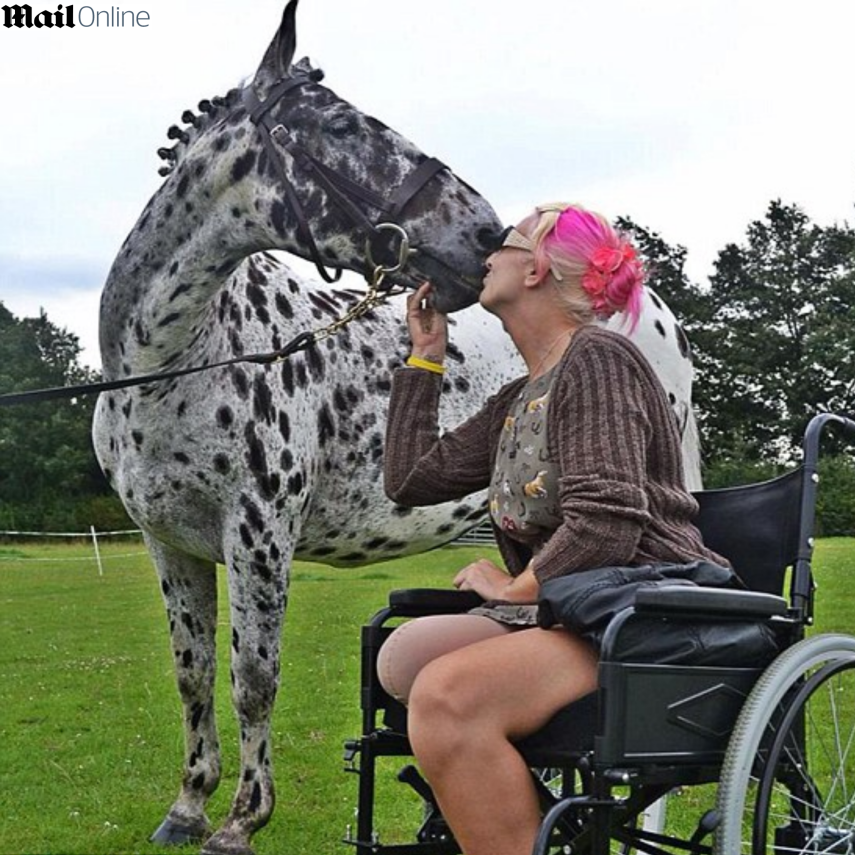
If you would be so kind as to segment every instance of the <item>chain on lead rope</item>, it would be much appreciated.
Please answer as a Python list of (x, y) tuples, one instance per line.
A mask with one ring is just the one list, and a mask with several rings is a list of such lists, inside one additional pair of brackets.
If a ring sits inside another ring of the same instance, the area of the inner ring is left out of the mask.
[[(366, 240), (365, 254), (371, 274), (365, 278), (369, 286), (366, 294), (339, 318), (328, 325), (310, 333), (312, 343), (316, 343), (336, 334), (354, 321), (359, 319), (392, 297), (405, 292), (405, 288), (381, 288), (386, 277), (402, 270), (416, 250), (411, 248), (408, 235), (402, 227), (393, 223), (382, 223), (376, 226), (376, 231), (393, 231), (400, 240), (397, 262), (391, 266), (385, 266), (374, 261), (370, 239)], [(280, 358), (288, 358), (290, 352)]]

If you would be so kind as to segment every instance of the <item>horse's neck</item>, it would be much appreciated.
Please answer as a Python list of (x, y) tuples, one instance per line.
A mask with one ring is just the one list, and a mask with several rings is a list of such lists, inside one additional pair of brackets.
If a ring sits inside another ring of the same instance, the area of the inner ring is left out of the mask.
[(179, 358), (199, 334), (211, 311), (211, 300), (245, 257), (263, 245), (258, 239), (254, 241), (220, 213), (224, 205), (213, 211), (202, 184), (195, 193), (190, 187), (179, 197), (171, 180), (155, 196), (126, 240), (108, 276), (101, 302), (101, 347), (104, 370), (110, 376), (154, 370)]

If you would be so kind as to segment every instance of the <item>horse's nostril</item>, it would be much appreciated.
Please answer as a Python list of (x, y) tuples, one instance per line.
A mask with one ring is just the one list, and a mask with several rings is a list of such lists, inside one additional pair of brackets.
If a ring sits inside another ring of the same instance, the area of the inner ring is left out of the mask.
[(481, 248), (487, 253), (495, 251), (499, 244), (500, 240), (501, 230), (486, 227), (482, 227), (477, 231), (476, 238)]

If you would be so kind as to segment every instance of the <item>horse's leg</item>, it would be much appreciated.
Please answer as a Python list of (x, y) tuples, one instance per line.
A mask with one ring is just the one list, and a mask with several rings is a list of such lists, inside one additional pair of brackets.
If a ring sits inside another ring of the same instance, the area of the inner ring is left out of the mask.
[(179, 796), (150, 840), (163, 845), (177, 845), (204, 840), (211, 831), (205, 812), (206, 802), (218, 785), (220, 777), (220, 757), (214, 707), (214, 687), (216, 663), (215, 636), (217, 617), (216, 564), (179, 552), (152, 538), (147, 538), (147, 544), (157, 568), (168, 618), (178, 687), (184, 707), (185, 753), (183, 780)]
[(276, 543), (268, 536), (246, 557), (234, 557), (229, 562), (229, 592), (232, 629), (231, 664), (232, 698), (240, 729), (241, 763), (239, 782), (230, 812), (223, 825), (207, 842), (203, 849), (204, 855), (252, 855), (250, 844), (252, 834), (268, 822), (274, 807), (274, 793), (270, 723), (279, 682), (280, 658), (280, 639), (287, 599), (287, 568), (292, 550)]

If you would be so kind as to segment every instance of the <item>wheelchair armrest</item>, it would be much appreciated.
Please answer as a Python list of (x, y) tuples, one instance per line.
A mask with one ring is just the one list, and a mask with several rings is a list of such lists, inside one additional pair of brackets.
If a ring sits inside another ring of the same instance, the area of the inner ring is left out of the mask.
[(728, 619), (733, 618), (744, 619), (773, 617), (787, 615), (788, 602), (782, 597), (761, 592), (684, 586), (675, 585), (646, 589), (642, 588), (637, 592), (634, 607), (637, 614), (648, 616), (684, 614), (691, 617), (702, 616), (714, 620), (718, 618)]
[(395, 616), (414, 617), (435, 614), (452, 614), (465, 612), (482, 604), (485, 600), (473, 591), (460, 591), (453, 589), (403, 589), (389, 592), (389, 605)]

